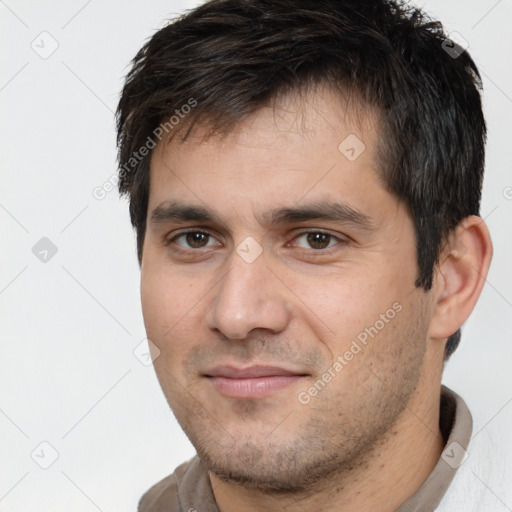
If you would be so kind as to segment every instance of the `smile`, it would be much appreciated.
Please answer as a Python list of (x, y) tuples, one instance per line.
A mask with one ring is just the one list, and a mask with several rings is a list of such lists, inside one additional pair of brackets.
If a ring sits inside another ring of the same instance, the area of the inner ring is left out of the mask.
[(293, 384), (306, 376), (305, 374), (295, 372), (281, 368), (265, 366), (254, 366), (243, 369), (236, 368), (229, 366), (219, 366), (205, 374), (208, 379), (215, 390), (223, 395), (234, 398), (259, 398), (268, 396)]

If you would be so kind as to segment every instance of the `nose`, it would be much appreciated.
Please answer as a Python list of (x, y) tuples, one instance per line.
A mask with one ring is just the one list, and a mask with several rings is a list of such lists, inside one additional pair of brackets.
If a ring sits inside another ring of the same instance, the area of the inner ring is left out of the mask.
[(208, 328), (218, 331), (229, 339), (244, 340), (253, 329), (265, 329), (277, 333), (284, 330), (290, 321), (291, 316), (289, 304), (286, 294), (286, 287), (267, 266), (264, 254), (251, 263), (247, 262), (234, 251), (231, 257), (231, 264), (227, 273), (215, 289), (216, 294), (207, 315), (207, 322)]

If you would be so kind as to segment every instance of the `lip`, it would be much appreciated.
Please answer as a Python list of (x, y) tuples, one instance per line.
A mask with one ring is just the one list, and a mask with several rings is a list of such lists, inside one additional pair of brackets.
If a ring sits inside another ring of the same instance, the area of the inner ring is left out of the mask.
[(238, 368), (231, 366), (225, 365), (215, 367), (204, 374), (216, 391), (226, 396), (234, 398), (261, 398), (270, 395), (291, 385), (306, 376), (306, 374), (278, 367), (257, 365), (244, 368)]

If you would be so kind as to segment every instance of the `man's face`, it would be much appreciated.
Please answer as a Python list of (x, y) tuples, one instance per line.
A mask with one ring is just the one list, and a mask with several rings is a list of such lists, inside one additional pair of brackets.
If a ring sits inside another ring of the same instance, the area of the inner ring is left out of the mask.
[[(292, 97), (280, 102), (276, 110), (264, 108), (239, 125), (228, 137), (203, 140), (200, 130), (181, 145), (177, 139), (157, 147), (152, 157), (147, 228), (143, 252), (141, 292), (147, 336), (161, 351), (154, 364), (161, 386), (174, 414), (208, 469), (219, 476), (267, 490), (299, 490), (335, 471), (357, 466), (398, 420), (419, 384), (427, 344), (431, 305), (424, 291), (413, 287), (417, 274), (414, 227), (405, 206), (384, 188), (376, 173), (376, 127), (371, 123), (363, 130), (350, 120), (343, 102), (321, 89), (304, 103)], [(279, 210), (313, 209), (324, 203), (340, 205), (337, 219), (279, 215)], [(185, 216), (178, 206), (208, 210), (211, 218)]]

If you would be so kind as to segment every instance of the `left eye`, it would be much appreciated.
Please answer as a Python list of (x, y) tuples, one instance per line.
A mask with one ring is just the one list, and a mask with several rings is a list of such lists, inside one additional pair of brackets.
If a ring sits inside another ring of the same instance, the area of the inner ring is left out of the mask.
[(320, 232), (307, 232), (297, 236), (294, 240), (305, 239), (305, 245), (298, 244), (299, 247), (307, 249), (312, 248), (318, 250), (326, 249), (335, 245), (341, 240), (328, 233)]

